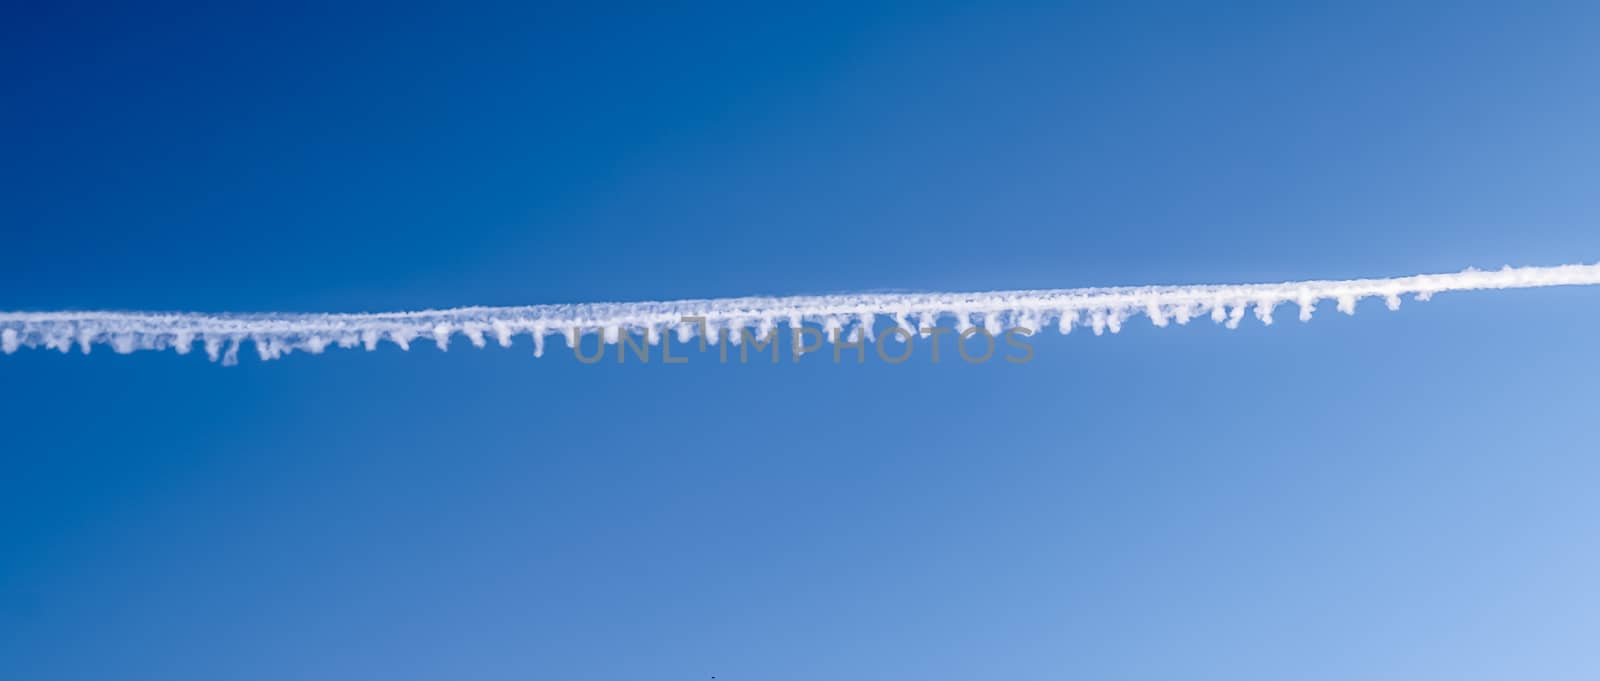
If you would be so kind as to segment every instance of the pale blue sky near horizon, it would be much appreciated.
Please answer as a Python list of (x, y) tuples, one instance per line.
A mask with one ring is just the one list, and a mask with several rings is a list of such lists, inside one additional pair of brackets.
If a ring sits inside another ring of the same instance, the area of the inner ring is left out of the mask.
[[(1032, 363), (789, 364), (581, 365), (558, 347), (536, 360), (530, 347), (341, 351), (219, 368), (200, 354), (24, 351), (0, 358), (0, 679), (742, 679), (1593, 678), (1600, 613), (1594, 345), (1600, 289), (1449, 293), (1390, 312), (1372, 300), (1349, 318), (1324, 305), (1312, 322), (1156, 328), (1137, 318), (1119, 335), (1040, 335)], [(1600, 260), (1598, 9), (1579, 2), (1526, 7), (1476, 3), (1215, 4), (824, 3), (780, 12), (735, 4), (566, 10), (513, 5), (182, 8), (28, 6), (0, 20), (0, 310), (358, 311), (887, 289), (972, 290), (1381, 276)]]

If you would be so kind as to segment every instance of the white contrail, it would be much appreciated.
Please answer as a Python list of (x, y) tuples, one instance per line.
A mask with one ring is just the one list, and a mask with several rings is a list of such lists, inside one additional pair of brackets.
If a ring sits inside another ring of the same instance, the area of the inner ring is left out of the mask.
[[(531, 335), (538, 356), (548, 335), (559, 335), (571, 346), (583, 336), (598, 333), (606, 343), (617, 343), (621, 334), (640, 334), (651, 344), (659, 343), (662, 333), (673, 332), (685, 343), (700, 333), (716, 339), (725, 331), (736, 344), (745, 328), (764, 340), (780, 323), (795, 328), (807, 323), (821, 326), (829, 339), (844, 328), (872, 340), (875, 323), (882, 317), (910, 334), (952, 318), (957, 331), (978, 325), (993, 334), (1016, 326), (1035, 330), (1052, 324), (1066, 334), (1076, 325), (1116, 333), (1130, 316), (1144, 314), (1158, 327), (1207, 316), (1234, 329), (1249, 310), (1266, 325), (1279, 304), (1296, 303), (1301, 321), (1308, 320), (1319, 301), (1334, 300), (1339, 310), (1352, 315), (1359, 299), (1379, 296), (1393, 311), (1407, 294), (1424, 301), (1438, 292), (1600, 284), (1600, 264), (1517, 268), (1389, 278), (1237, 285), (1161, 286), (1002, 291), (979, 293), (901, 293), (711, 299), (647, 302), (464, 308), (376, 314), (221, 314), (130, 312), (0, 312), (0, 350), (9, 355), (21, 347), (88, 350), (96, 343), (108, 344), (117, 352), (172, 349), (184, 355), (199, 342), (212, 359), (234, 364), (241, 342), (251, 341), (263, 359), (273, 359), (295, 350), (318, 353), (331, 346), (373, 348), (387, 340), (406, 350), (415, 339), (431, 339), (443, 350), (458, 333), (480, 348), (491, 338), (508, 347), (517, 335)], [(685, 316), (703, 318), (705, 323), (684, 321)]]

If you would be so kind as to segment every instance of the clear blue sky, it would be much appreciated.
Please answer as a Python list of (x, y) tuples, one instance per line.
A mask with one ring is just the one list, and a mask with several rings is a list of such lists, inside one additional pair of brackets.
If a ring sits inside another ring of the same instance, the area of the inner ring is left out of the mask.
[[(1591, 679), (1600, 664), (1600, 510), (1594, 351), (1600, 290), (1551, 289), (1446, 295), (1390, 313), (1369, 301), (1356, 316), (1158, 330), (1137, 319), (1120, 336), (1041, 337), (1032, 364), (584, 366), (561, 351), (535, 361), (529, 348), (342, 352), (221, 368), (196, 355), (27, 352), (0, 358), (0, 679), (1174, 679)], [(1592, 3), (1191, 4), (816, 3), (782, 14), (732, 4), (687, 11), (610, 7), (603, 12), (437, 7), (68, 8), (45, 2), (6, 10), (0, 29), (0, 310), (116, 308), (222, 311), (350, 311), (898, 288), (946, 290), (1330, 278), (1594, 260), (1600, 256), (1600, 64)]]

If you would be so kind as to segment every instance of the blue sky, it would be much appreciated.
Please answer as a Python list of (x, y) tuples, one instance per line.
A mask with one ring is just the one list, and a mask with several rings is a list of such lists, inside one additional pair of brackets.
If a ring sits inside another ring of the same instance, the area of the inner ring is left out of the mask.
[[(535, 361), (529, 347), (332, 353), (222, 368), (194, 355), (26, 352), (0, 358), (0, 677), (33, 679), (536, 678), (593, 679), (1043, 678), (1589, 678), (1600, 661), (1595, 438), (1592, 290), (1453, 293), (1391, 313), (1370, 300), (1356, 316), (1155, 330), (1137, 319), (1120, 336), (1042, 336), (1031, 364), (583, 366), (560, 351)], [(1591, 6), (1380, 3), (1325, 8), (1206, 3), (1074, 6), (834, 3), (781, 13), (736, 5), (585, 13), (520, 7), (25, 8), (1, 23), (0, 310), (353, 311), (883, 289), (963, 290), (1375, 276), (1596, 260), (1600, 100)]]

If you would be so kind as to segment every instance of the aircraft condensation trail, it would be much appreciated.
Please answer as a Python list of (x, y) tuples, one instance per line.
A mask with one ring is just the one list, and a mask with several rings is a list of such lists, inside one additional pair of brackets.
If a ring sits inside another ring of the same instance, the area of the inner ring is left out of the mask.
[(735, 344), (745, 328), (764, 340), (782, 323), (792, 328), (815, 323), (832, 339), (843, 330), (871, 339), (880, 318), (909, 333), (919, 333), (949, 318), (961, 332), (977, 325), (996, 335), (1006, 328), (1054, 326), (1063, 334), (1078, 326), (1116, 333), (1130, 317), (1143, 314), (1159, 327), (1207, 316), (1234, 329), (1248, 312), (1269, 325), (1279, 304), (1294, 303), (1303, 322), (1321, 301), (1333, 300), (1339, 310), (1352, 315), (1359, 300), (1376, 296), (1397, 310), (1404, 295), (1424, 300), (1440, 292), (1600, 284), (1600, 264), (1582, 264), (1348, 280), (1317, 280), (1264, 284), (1121, 287), (955, 293), (881, 293), (465, 308), (370, 314), (268, 313), (232, 314), (95, 311), (0, 312), (0, 350), (9, 355), (21, 348), (88, 349), (102, 343), (119, 353), (171, 349), (183, 355), (199, 344), (212, 359), (234, 364), (240, 345), (249, 340), (264, 360), (295, 351), (319, 353), (330, 347), (373, 349), (384, 340), (406, 349), (417, 339), (430, 339), (444, 350), (457, 334), (481, 348), (491, 339), (508, 347), (516, 336), (529, 335), (539, 356), (549, 335), (563, 336), (569, 346), (588, 334), (599, 334), (606, 343), (616, 343), (622, 334), (639, 334), (655, 345), (664, 333), (675, 333), (681, 342), (703, 333), (715, 338), (726, 332)]

